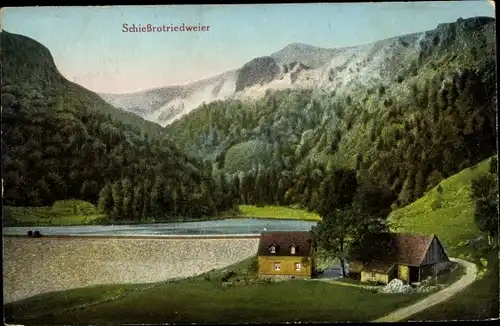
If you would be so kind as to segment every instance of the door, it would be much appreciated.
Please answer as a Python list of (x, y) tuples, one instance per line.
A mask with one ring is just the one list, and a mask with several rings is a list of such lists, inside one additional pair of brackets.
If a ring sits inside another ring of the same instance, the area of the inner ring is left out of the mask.
[(419, 276), (419, 268), (417, 267), (410, 267), (409, 270), (409, 280), (412, 284), (414, 282), (418, 282), (420, 281)]
[(398, 265), (398, 278), (405, 282), (409, 282), (409, 270), (408, 266), (402, 265)]

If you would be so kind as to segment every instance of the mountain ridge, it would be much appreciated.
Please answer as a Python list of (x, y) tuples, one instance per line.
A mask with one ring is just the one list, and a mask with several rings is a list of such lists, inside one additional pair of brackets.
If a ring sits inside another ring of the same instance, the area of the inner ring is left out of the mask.
[[(80, 85), (65, 78), (58, 70), (53, 57), (49, 49), (39, 42), (23, 35), (13, 33), (3, 30), (0, 33), (1, 37), (2, 65), (2, 79), (7, 76), (10, 83), (19, 87), (20, 85), (35, 84), (41, 76), (44, 81), (42, 87), (50, 87), (55, 84), (60, 83), (64, 84), (68, 93), (79, 92), (81, 96), (85, 98), (92, 107), (112, 116), (113, 118), (126, 123), (131, 126), (149, 134), (155, 136), (161, 132), (161, 126), (154, 122), (145, 119), (131, 112), (117, 108), (104, 100), (96, 93)], [(24, 66), (27, 61), (37, 70), (33, 73), (26, 73)], [(8, 83), (5, 87), (11, 87)], [(8, 57), (10, 60), (3, 59)]]
[[(312, 85), (324, 87), (291, 87), (263, 92), (263, 96), (250, 101), (235, 97), (227, 100), (205, 104), (165, 127), (165, 133), (175, 143), (192, 155), (214, 162), (217, 169), (229, 174), (261, 174), (266, 181), (269, 173), (280, 174), (279, 178), (273, 177), (275, 185), (281, 183), (279, 204), (295, 203), (303, 196), (302, 206), (314, 208), (315, 185), (324, 171), (336, 167), (352, 169), (376, 179), (378, 183), (398, 194), (398, 200), (405, 205), (422, 194), (426, 187), (434, 184), (435, 180), (469, 166), (494, 152), (496, 107), (495, 78), (496, 67), (495, 20), (480, 18), (439, 25), (437, 29), (424, 33), (407, 35), (347, 50), (340, 56), (336, 56), (316, 75), (319, 70), (295, 65), (302, 69), (288, 85), (307, 84), (307, 77), (319, 79)], [(314, 182), (306, 187), (307, 181), (300, 181), (293, 185), (290, 180), (303, 180), (308, 175)], [(262, 91), (257, 84), (245, 90)], [(278, 79), (268, 84), (278, 84)]]
[[(289, 44), (283, 48), (267, 56), (254, 58), (238, 68), (187, 85), (163, 87), (126, 94), (98, 94), (106, 101), (125, 110), (129, 110), (164, 126), (171, 123), (203, 104), (234, 98), (244, 100), (254, 100), (262, 97), (268, 89), (322, 88), (327, 89), (355, 88), (357, 84), (388, 82), (398, 77), (389, 75), (398, 58), (413, 55), (421, 50), (421, 41), (436, 33), (446, 35), (450, 28), (469, 29), (497, 21), (490, 17), (475, 17), (466, 19), (459, 19), (455, 22), (438, 24), (435, 29), (422, 32), (401, 35), (356, 46), (337, 48), (324, 48), (297, 42)], [(285, 67), (293, 62), (297, 62), (309, 68), (293, 74)], [(273, 74), (264, 66), (272, 69)], [(252, 69), (248, 69), (250, 65), (254, 65)], [(266, 64), (259, 68), (259, 64)], [(275, 67), (279, 67), (279, 73)]]
[(153, 218), (191, 217), (212, 216), (229, 208), (230, 202), (212, 178), (210, 167), (199, 160), (188, 156), (173, 143), (165, 139), (162, 127), (130, 113), (113, 107), (93, 92), (67, 80), (58, 70), (49, 50), (31, 38), (2, 31), (0, 35), (2, 49), (1, 66), (2, 136), (1, 141), (2, 179), (5, 190), (2, 194), (3, 204), (10, 206), (51, 206), (55, 201), (70, 199), (84, 200), (99, 205), (100, 210), (113, 220), (145, 220)]

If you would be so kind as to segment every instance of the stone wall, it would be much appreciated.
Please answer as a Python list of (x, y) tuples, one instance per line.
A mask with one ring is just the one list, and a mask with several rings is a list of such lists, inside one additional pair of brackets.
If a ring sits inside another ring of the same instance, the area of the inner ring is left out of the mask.
[(56, 238), (46, 237), (38, 238), (16, 237), (4, 237), (4, 302), (10, 302), (42, 293), (100, 284), (139, 283), (157, 282), (173, 278), (194, 276), (210, 270), (224, 267), (256, 254), (259, 238), (206, 239), (208, 238), (192, 239), (144, 238), (140, 239), (126, 238), (104, 238), (64, 237)]

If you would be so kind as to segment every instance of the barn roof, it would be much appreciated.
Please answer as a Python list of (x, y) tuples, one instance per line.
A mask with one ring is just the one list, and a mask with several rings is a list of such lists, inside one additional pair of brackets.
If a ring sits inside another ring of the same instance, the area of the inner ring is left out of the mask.
[[(260, 237), (258, 255), (263, 256), (310, 256), (312, 248), (312, 236), (311, 232), (305, 231), (306, 232), (301, 231), (299, 232), (262, 232)], [(292, 245), (296, 246), (296, 254), (291, 254), (290, 249)], [(273, 244), (276, 248), (276, 253), (272, 254), (269, 249)]]
[(412, 266), (419, 266), (421, 265), (432, 242), (436, 235), (424, 235), (400, 233), (377, 233), (365, 238), (358, 250), (351, 253), (351, 259), (358, 259), (366, 261), (370, 261), (374, 260), (386, 263), (390, 262)]
[(368, 264), (363, 267), (362, 271), (368, 271), (379, 272), (385, 274), (389, 273), (393, 268), (396, 264), (394, 262), (380, 261), (370, 261)]

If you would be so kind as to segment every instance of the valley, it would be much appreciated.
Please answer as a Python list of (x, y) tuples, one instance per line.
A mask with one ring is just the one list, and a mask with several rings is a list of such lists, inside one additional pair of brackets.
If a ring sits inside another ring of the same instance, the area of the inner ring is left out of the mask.
[[(451, 258), (463, 259), (478, 266), (477, 281), (449, 300), (420, 312), (408, 320), (472, 318), (483, 319), (498, 317), (498, 228), (494, 229), (498, 197), (496, 55), (496, 18), (479, 16), (438, 23), (434, 28), (349, 47), (327, 48), (295, 42), (212, 77), (184, 85), (173, 85), (124, 94), (96, 93), (64, 77), (49, 48), (32, 38), (3, 30), (1, 34), (2, 166), (3, 227), (39, 228), (107, 232), (137, 228), (146, 234), (165, 235), (170, 226), (187, 234), (209, 232), (256, 234), (269, 227), (282, 231), (312, 229), (320, 253), (342, 261), (353, 243), (373, 231), (437, 234)], [(347, 321), (370, 321), (424, 298), (423, 294), (385, 295), (363, 288), (303, 280), (269, 283), (258, 279), (254, 256), (258, 239), (207, 240), (203, 239), (164, 240), (92, 240), (75, 238), (27, 237), (18, 234), (7, 239), (6, 259), (9, 303), (4, 307), (10, 322), (33, 324), (39, 322), (119, 323), (191, 322)], [(93, 273), (88, 264), (101, 267)], [(33, 291), (38, 281), (43, 290)], [(228, 283), (230, 269), (235, 279)]]

